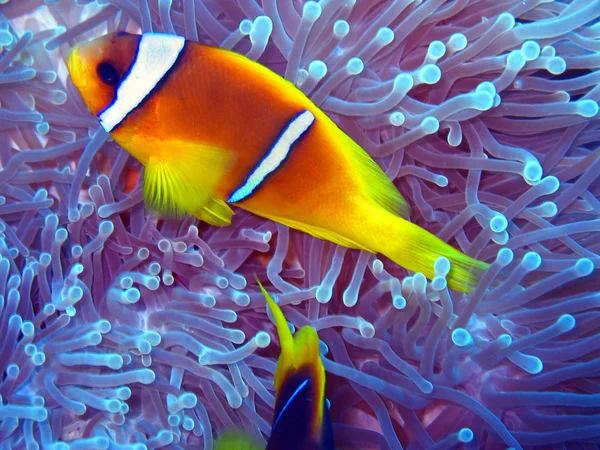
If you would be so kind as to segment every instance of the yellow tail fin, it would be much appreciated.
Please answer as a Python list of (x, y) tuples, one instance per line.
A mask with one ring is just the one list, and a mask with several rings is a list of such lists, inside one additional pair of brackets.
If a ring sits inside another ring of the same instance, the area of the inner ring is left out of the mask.
[(451, 264), (451, 268), (446, 278), (449, 288), (468, 294), (478, 283), (482, 275), (489, 268), (488, 264), (472, 258), (446, 243), (426, 230), (389, 212), (380, 210), (374, 218), (380, 220), (377, 225), (378, 231), (373, 233), (374, 244), (371, 249), (386, 256), (406, 269), (416, 272), (420, 272), (430, 279), (434, 277), (434, 264), (439, 257), (447, 257)]

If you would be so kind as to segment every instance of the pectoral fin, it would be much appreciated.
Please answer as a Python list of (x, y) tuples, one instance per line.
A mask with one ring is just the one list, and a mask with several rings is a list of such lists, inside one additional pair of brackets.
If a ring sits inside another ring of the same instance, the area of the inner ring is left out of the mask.
[(223, 226), (230, 224), (233, 211), (225, 202), (217, 197), (217, 191), (219, 186), (235, 159), (234, 154), (227, 150), (191, 142), (169, 141), (160, 143), (160, 149), (149, 158), (144, 171), (144, 196), (147, 207), (159, 215), (171, 217), (183, 217), (187, 215), (193, 215), (204, 221), (213, 225)]

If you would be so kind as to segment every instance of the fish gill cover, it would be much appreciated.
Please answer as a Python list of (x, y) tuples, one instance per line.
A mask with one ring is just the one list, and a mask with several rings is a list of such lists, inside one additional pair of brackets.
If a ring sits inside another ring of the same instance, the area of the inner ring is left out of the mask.
[[(339, 447), (356, 449), (595, 448), (600, 441), (600, 130), (600, 2), (595, 0), (551, 1), (547, 0), (323, 0), (319, 2), (261, 0), (0, 0), (0, 374), (0, 449), (97, 449), (212, 448), (214, 437), (224, 429), (239, 425), (267, 440), (274, 409), (273, 383), (278, 347), (254, 273), (279, 300), (292, 326), (313, 325), (321, 338), (334, 431)], [(212, 228), (193, 220), (157, 220), (144, 210), (138, 176), (141, 166), (110, 140), (85, 107), (66, 74), (65, 59), (73, 44), (116, 30), (177, 33), (246, 54), (292, 80), (377, 160), (413, 206), (413, 220), (472, 256), (493, 263), (479, 285), (468, 297), (446, 289), (447, 260), (439, 259), (432, 283), (373, 255), (336, 246), (240, 211), (230, 227)]]

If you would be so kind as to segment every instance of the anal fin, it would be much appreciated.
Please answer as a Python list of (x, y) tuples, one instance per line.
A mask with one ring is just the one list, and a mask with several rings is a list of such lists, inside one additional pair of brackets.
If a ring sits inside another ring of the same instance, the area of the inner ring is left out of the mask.
[(324, 240), (350, 248), (355, 249), (364, 250), (372, 252), (373, 251), (360, 244), (350, 238), (343, 236), (333, 231), (285, 218), (278, 217), (278, 216), (261, 213), (261, 216), (285, 225), (291, 228), (299, 230), (318, 238)]

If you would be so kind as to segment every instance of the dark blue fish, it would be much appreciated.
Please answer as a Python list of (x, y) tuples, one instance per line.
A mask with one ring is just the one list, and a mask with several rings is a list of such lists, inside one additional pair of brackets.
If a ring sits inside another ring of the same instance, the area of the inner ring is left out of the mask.
[[(316, 330), (309, 326), (303, 327), (292, 337), (282, 310), (258, 282), (274, 318), (280, 340), (281, 350), (274, 379), (276, 395), (274, 416), (271, 433), (266, 450), (335, 450), (331, 423), (325, 397), (325, 373), (319, 350), (319, 341)], [(223, 434), (216, 443), (215, 450), (253, 450), (264, 449), (253, 438), (239, 431), (231, 431)]]

